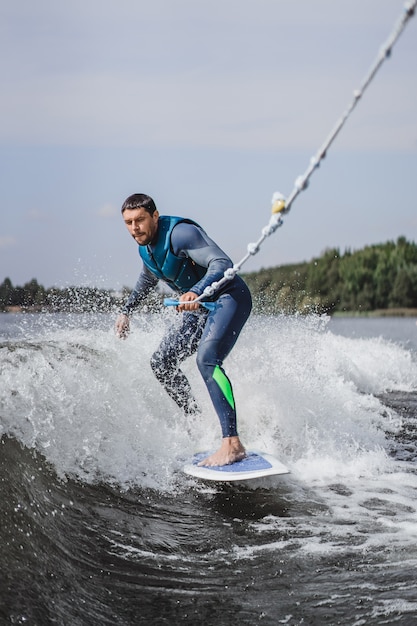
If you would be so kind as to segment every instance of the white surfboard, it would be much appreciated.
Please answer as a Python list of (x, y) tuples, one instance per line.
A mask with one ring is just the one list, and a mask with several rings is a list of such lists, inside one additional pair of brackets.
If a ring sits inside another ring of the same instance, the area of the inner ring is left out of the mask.
[(242, 460), (229, 465), (207, 467), (198, 465), (199, 462), (211, 454), (208, 452), (204, 452), (195, 454), (192, 460), (184, 465), (183, 470), (188, 475), (207, 480), (227, 482), (230, 481), (243, 481), (270, 476), (290, 473), (288, 468), (272, 455), (264, 453), (252, 451), (248, 451), (246, 457)]

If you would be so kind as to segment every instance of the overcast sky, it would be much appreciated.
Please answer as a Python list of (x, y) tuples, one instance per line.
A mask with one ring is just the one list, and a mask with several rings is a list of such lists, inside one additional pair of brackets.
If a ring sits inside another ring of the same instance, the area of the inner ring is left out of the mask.
[[(403, 0), (151, 0), (72, 0), (64, 3), (53, 0), (3, 0), (0, 4), (0, 169), (1, 191), (0, 236), (0, 281), (7, 277), (19, 286), (35, 277), (43, 286), (90, 285), (116, 288), (133, 285), (140, 269), (136, 246), (123, 225), (119, 207), (129, 194), (140, 191), (153, 196), (161, 213), (193, 217), (237, 262), (245, 255), (247, 243), (256, 241), (269, 220), (271, 194), (278, 189), (287, 196), (348, 105), (405, 7)], [(308, 260), (330, 247), (356, 249), (402, 236), (417, 241), (417, 17), (412, 19), (308, 186), (294, 204), (281, 229), (267, 240), (259, 253), (244, 266), (244, 271)]]

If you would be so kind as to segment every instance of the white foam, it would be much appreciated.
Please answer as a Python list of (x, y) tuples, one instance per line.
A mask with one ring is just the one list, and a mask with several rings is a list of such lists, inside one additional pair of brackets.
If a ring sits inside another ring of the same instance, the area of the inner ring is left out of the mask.
[[(38, 447), (60, 474), (74, 474), (85, 480), (105, 479), (125, 486), (138, 485), (170, 489), (173, 474), (181, 465), (181, 459), (191, 455), (196, 449), (211, 448), (219, 442), (219, 425), (193, 358), (183, 366), (204, 411), (197, 420), (186, 419), (156, 381), (149, 366), (149, 359), (162, 336), (165, 327), (175, 317), (171, 312), (158, 316), (139, 316), (133, 325), (134, 330), (126, 342), (115, 339), (112, 328), (113, 320), (100, 318), (96, 326), (79, 328), (76, 321), (61, 328), (54, 317), (44, 318), (44, 326), (32, 337), (27, 336), (11, 352), (3, 348), (1, 356), (3, 390), (1, 408), (3, 430), (15, 434), (25, 445)], [(417, 367), (407, 349), (382, 340), (354, 340), (334, 335), (327, 330), (327, 318), (313, 316), (304, 318), (251, 318), (225, 365), (234, 387), (241, 435), (246, 445), (278, 455), (303, 482), (327, 481), (332, 477), (355, 478), (391, 471), (392, 461), (385, 452), (385, 431), (397, 431), (400, 425), (399, 417), (382, 405), (375, 395), (390, 389), (417, 388)]]

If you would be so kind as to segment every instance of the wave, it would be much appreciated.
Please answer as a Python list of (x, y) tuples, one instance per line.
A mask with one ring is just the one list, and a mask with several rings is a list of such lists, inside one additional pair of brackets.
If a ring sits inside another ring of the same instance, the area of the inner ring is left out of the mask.
[[(18, 336), (11, 336), (0, 345), (1, 389), (0, 410), (0, 434), (14, 437), (25, 446), (42, 453), (60, 477), (74, 477), (88, 483), (102, 481), (128, 488), (132, 486), (170, 490), (178, 486), (178, 472), (184, 459), (198, 449), (210, 449), (217, 445), (220, 435), (219, 425), (193, 359), (187, 361), (183, 367), (204, 410), (198, 418), (185, 417), (155, 380), (149, 366), (149, 359), (175, 313), (165, 312), (159, 315), (141, 316), (134, 322), (132, 334), (126, 342), (116, 339), (108, 319), (95, 316), (95, 321), (63, 323), (54, 316), (37, 318), (36, 325), (27, 323)], [(402, 346), (379, 338), (353, 339), (333, 334), (328, 327), (329, 320), (326, 316), (282, 317), (252, 317), (225, 366), (232, 381), (237, 402), (240, 435), (246, 445), (276, 454), (298, 475), (361, 475), (385, 470), (392, 461), (387, 453), (387, 436), (399, 432), (402, 417), (382, 401), (381, 396), (390, 391), (411, 392), (417, 388), (417, 365), (413, 353)]]

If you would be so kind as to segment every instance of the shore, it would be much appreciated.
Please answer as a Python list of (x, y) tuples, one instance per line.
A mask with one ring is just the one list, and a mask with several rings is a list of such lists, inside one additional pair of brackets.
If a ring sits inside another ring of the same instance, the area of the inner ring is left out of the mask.
[[(378, 309), (371, 311), (339, 311), (332, 313), (332, 317), (417, 317), (417, 308), (390, 308), (388, 309)], [(46, 312), (45, 307), (37, 306), (21, 307), (23, 306), (8, 306), (2, 313), (39, 313)]]
[(391, 308), (387, 309), (378, 309), (371, 311), (339, 311), (332, 314), (333, 317), (417, 317), (417, 308)]

